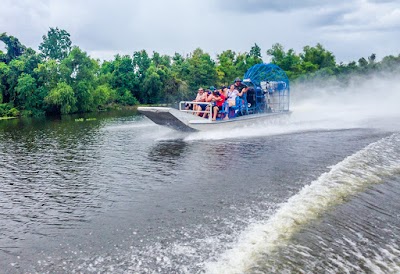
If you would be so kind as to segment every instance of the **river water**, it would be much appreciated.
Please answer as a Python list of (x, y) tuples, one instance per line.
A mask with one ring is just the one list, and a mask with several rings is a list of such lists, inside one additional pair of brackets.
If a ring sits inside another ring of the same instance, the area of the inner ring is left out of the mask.
[(29, 119), (0, 121), (0, 273), (400, 273), (400, 128), (397, 92), (389, 92), (377, 102), (375, 93), (367, 93), (355, 104), (349, 91), (339, 94), (333, 93), (319, 93), (317, 98), (309, 98), (305, 92), (293, 100), (293, 113), (289, 119), (252, 124), (238, 130), (202, 133), (179, 133), (156, 125), (134, 111), (85, 116), (84, 121), (70, 117), (36, 120)]

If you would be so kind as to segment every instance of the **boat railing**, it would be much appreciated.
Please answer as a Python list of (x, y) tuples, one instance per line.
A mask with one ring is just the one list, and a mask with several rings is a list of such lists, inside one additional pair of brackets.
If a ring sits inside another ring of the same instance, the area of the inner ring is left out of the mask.
[[(185, 101), (180, 101), (179, 106), (179, 111), (184, 112), (190, 113), (194, 115), (208, 113), (208, 120), (212, 120), (212, 109), (213, 104), (210, 102), (203, 102)], [(202, 110), (198, 111), (199, 110), (193, 110), (193, 107), (196, 105), (204, 105), (209, 106), (208, 110), (207, 111), (207, 106), (205, 111)], [(192, 109), (186, 109), (187, 106), (192, 106)]]

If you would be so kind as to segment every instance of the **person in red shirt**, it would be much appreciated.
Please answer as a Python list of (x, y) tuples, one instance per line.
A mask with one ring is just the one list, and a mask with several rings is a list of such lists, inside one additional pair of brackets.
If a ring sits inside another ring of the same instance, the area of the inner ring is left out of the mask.
[(213, 91), (213, 99), (215, 103), (215, 105), (213, 108), (213, 116), (212, 120), (215, 121), (219, 111), (222, 110), (223, 106), (224, 103), (226, 98), (225, 97), (223, 93), (219, 91), (215, 91), (214, 93)]

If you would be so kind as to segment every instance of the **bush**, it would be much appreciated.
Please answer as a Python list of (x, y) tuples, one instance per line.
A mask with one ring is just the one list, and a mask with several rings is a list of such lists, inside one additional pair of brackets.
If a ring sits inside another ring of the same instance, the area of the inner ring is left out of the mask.
[(12, 107), (12, 105), (8, 103), (3, 103), (5, 104), (0, 104), (0, 117), (4, 117), (9, 116), (9, 112)]

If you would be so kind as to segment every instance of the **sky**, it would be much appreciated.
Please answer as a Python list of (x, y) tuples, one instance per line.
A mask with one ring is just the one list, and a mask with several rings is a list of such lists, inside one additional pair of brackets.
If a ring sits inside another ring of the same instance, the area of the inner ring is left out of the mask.
[[(151, 55), (153, 51), (163, 54), (172, 55), (176, 52), (184, 55), (189, 54), (199, 47), (214, 58), (225, 50), (230, 49), (238, 53), (248, 52), (255, 43), (261, 48), (264, 61), (269, 62), (270, 58), (265, 52), (276, 43), (280, 43), (285, 50), (294, 49), (296, 53), (301, 53), (304, 46), (315, 46), (318, 42), (335, 55), (337, 63), (356, 61), (362, 57), (366, 58), (375, 52), (378, 61), (388, 55), (398, 56), (400, 52), (400, 0), (238, 0), (70, 0), (0, 0), (0, 33), (4, 32), (18, 38), (21, 43), (36, 50), (51, 27), (66, 30), (71, 36), (72, 44), (78, 46), (92, 57), (102, 60), (112, 60), (115, 54), (129, 54), (144, 49)], [(0, 43), (0, 51), (5, 49), (4, 43)]]

